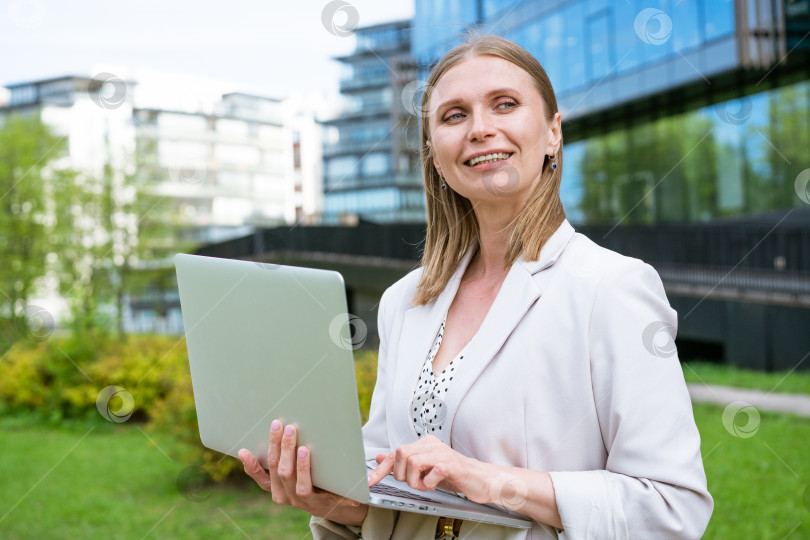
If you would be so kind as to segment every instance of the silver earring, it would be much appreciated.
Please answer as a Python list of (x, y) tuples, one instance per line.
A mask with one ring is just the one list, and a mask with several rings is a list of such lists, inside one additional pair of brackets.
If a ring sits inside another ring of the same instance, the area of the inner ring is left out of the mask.
[(552, 165), (552, 169), (556, 169), (557, 168), (556, 159), (556, 153), (551, 156)]
[(441, 174), (439, 174), (440, 178), (442, 181), (441, 188), (442, 190), (446, 190), (446, 183), (443, 178)]

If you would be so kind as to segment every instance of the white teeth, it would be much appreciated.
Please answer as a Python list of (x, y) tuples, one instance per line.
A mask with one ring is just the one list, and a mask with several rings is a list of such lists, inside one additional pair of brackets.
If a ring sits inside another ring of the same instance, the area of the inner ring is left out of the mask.
[(493, 153), (475, 157), (468, 162), (470, 166), (474, 166), (480, 163), (488, 163), (497, 161), (509, 158), (512, 155), (509, 153)]

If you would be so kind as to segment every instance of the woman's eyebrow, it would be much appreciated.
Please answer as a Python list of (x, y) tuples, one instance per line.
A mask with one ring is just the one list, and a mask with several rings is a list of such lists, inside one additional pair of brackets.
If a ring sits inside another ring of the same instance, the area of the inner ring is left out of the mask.
[[(495, 95), (502, 94), (516, 94), (519, 96), (521, 95), (518, 91), (512, 88), (506, 87), (489, 90), (484, 96), (485, 98), (489, 98)], [(446, 108), (454, 106), (464, 102), (464, 99), (460, 98), (454, 98), (441, 103), (436, 109), (437, 112)]]

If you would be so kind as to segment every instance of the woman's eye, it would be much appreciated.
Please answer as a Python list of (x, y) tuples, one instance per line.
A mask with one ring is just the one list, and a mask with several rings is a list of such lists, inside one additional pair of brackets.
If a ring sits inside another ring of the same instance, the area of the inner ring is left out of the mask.
[(447, 115), (444, 119), (445, 122), (453, 120), (457, 120), (463, 116), (463, 113), (459, 112), (458, 112), (451, 114)]
[(505, 101), (498, 104), (497, 107), (500, 108), (510, 109), (516, 107), (517, 103), (513, 101)]

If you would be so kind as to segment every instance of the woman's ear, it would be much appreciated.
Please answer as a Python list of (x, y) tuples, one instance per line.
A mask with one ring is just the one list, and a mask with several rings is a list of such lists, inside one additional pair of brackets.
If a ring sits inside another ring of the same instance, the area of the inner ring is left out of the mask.
[(432, 155), (432, 148), (429, 140), (428, 139), (425, 143), (431, 156), (433, 161), (434, 167), (436, 169), (440, 176), (442, 175), (440, 166), (439, 165), (438, 161), (435, 156)]
[(561, 115), (558, 111), (549, 123), (549, 139), (546, 154), (551, 155), (556, 154), (559, 150), (562, 137), (561, 124)]

